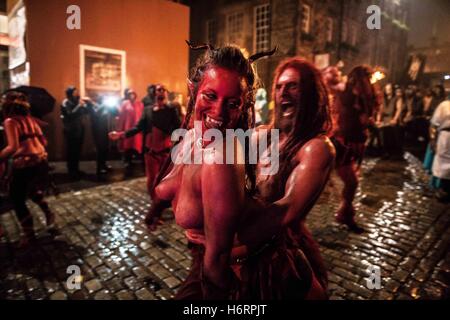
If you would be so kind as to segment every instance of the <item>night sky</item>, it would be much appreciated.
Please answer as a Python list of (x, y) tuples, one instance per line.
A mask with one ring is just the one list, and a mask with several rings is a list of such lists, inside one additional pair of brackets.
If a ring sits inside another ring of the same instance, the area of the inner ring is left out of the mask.
[(412, 2), (412, 11), (410, 23), (411, 29), (409, 33), (409, 43), (415, 47), (428, 46), (434, 30), (439, 43), (448, 42), (450, 43), (450, 0), (403, 0)]

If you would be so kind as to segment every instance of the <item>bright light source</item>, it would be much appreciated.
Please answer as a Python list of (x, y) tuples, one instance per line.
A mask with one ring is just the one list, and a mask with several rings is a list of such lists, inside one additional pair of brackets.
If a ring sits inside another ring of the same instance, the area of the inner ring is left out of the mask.
[(450, 75), (445, 75), (444, 78), (446, 80), (450, 80)]
[(385, 78), (385, 74), (383, 72), (379, 71), (375, 71), (372, 75), (371, 79), (371, 83), (373, 84)]
[(119, 98), (115, 96), (106, 96), (103, 101), (104, 105), (108, 108), (114, 108), (118, 106), (119, 102)]

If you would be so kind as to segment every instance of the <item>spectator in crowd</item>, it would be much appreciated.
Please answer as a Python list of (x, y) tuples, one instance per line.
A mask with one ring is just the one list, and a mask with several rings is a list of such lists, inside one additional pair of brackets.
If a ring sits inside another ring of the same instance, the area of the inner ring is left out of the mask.
[(86, 103), (84, 99), (80, 99), (79, 93), (76, 87), (71, 86), (66, 89), (66, 97), (61, 106), (61, 116), (63, 123), (64, 134), (66, 145), (67, 168), (71, 179), (78, 180), (84, 173), (80, 171), (79, 166), (80, 158), (82, 150), (82, 146), (84, 141), (85, 131), (84, 116), (87, 114)]
[(169, 156), (171, 145), (172, 147), (171, 136), (172, 132), (181, 126), (176, 105), (167, 102), (167, 90), (163, 85), (159, 84), (155, 86), (155, 96), (151, 98), (155, 103), (146, 107), (140, 119), (136, 125), (125, 131), (114, 131), (109, 134), (111, 140), (122, 140), (131, 138), (139, 134), (144, 135), (144, 148), (145, 170), (147, 178), (147, 189), (151, 198), (154, 199), (153, 185), (154, 181), (162, 166)]
[(255, 110), (255, 122), (257, 126), (262, 125), (267, 123), (268, 117), (268, 110), (267, 93), (265, 89), (263, 88), (259, 88), (256, 93)]
[(382, 118), (381, 130), (383, 145), (383, 149), (386, 157), (394, 158), (402, 158), (403, 152), (403, 139), (402, 116), (405, 108), (404, 105), (404, 98), (402, 89), (398, 86), (395, 87), (394, 96), (392, 96), (389, 87), (387, 86), (385, 91), (385, 95)]
[(420, 122), (420, 118), (423, 114), (422, 105), (416, 94), (416, 88), (413, 86), (408, 86), (405, 92), (405, 115), (403, 121), (405, 125), (405, 137), (409, 143), (416, 144), (418, 141), (420, 132), (419, 127)]
[(432, 172), (433, 176), (439, 179), (437, 194), (436, 195), (439, 200), (447, 202), (450, 201), (450, 101), (448, 100), (441, 103), (436, 109), (431, 120), (431, 145), (435, 155), (432, 167)]
[(124, 93), (124, 95), (122, 99), (121, 100), (121, 104), (126, 101), (129, 100), (129, 93), (130, 89), (129, 88), (125, 88), (124, 91), (123, 95)]
[(154, 99), (156, 87), (156, 85), (152, 84), (147, 87), (147, 94), (142, 100), (142, 101), (144, 108), (149, 106), (153, 106), (154, 102), (155, 103)]
[[(142, 115), (144, 107), (142, 102), (137, 100), (137, 95), (133, 89), (129, 89), (128, 94), (128, 99), (123, 102), (119, 109), (117, 125), (117, 131), (126, 131), (134, 127), (135, 127)], [(129, 173), (132, 167), (132, 160), (134, 155), (142, 153), (142, 147), (143, 143), (142, 132), (119, 141), (119, 149), (123, 154), (126, 169)]]
[(96, 104), (90, 100), (87, 103), (87, 109), (89, 113), (91, 122), (91, 129), (96, 150), (96, 171), (98, 176), (105, 174), (112, 168), (107, 165), (108, 151), (109, 144), (108, 135), (108, 121), (110, 112), (107, 107), (103, 104), (103, 97), (99, 96)]

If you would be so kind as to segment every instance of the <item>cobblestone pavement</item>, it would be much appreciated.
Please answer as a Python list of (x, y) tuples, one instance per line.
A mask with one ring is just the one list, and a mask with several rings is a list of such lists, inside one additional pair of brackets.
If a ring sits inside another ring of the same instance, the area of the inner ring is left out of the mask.
[[(10, 212), (2, 215), (0, 221), (6, 233), (0, 244), (0, 299), (170, 299), (187, 275), (190, 264), (190, 258), (183, 233), (174, 223), (172, 215), (166, 211), (164, 216), (166, 223), (154, 233), (148, 234), (142, 225), (142, 214), (149, 206), (143, 178), (67, 193), (49, 199), (51, 208), (56, 212), (59, 233), (51, 236), (43, 227), (44, 217), (34, 205), (29, 204), (35, 214), (36, 231), (39, 236), (38, 242), (26, 251), (17, 251), (13, 245), (20, 235), (16, 220)], [(358, 206), (358, 219), (368, 232), (361, 235), (352, 234), (334, 222), (333, 214), (338, 204), (338, 194), (341, 184), (334, 176), (308, 218), (308, 224), (319, 243), (329, 271), (329, 290), (331, 299), (435, 299), (448, 297), (450, 262), (450, 206), (436, 202), (427, 190), (427, 178), (416, 158), (406, 154), (406, 161), (397, 162), (369, 159), (363, 165), (363, 178), (356, 202)], [(80, 290), (67, 288), (66, 281), (70, 275), (66, 271), (69, 265), (78, 265), (81, 269), (82, 281)], [(365, 278), (369, 275), (367, 269), (372, 266), (381, 268), (381, 290), (368, 290)]]

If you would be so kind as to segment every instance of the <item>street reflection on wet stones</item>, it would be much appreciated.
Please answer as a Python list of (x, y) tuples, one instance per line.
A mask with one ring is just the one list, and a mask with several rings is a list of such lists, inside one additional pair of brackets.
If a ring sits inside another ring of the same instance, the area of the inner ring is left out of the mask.
[[(15, 250), (13, 244), (18, 240), (20, 229), (12, 213), (1, 215), (0, 222), (7, 232), (0, 245), (0, 299), (171, 299), (188, 274), (191, 259), (183, 231), (174, 223), (172, 211), (168, 210), (162, 215), (165, 222), (157, 231), (149, 234), (142, 223), (143, 215), (149, 206), (144, 179), (137, 179), (69, 193), (49, 198), (50, 207), (57, 213), (58, 233), (50, 234), (44, 227), (44, 216), (38, 216), (35, 221), (38, 240), (28, 250)], [(363, 163), (361, 184), (355, 201), (358, 220), (365, 229), (365, 233), (358, 235), (335, 223), (334, 217), (339, 201), (340, 180), (333, 176), (317, 204), (308, 217), (307, 224), (318, 242), (329, 272), (329, 294), (331, 299), (438, 299), (448, 295), (450, 264), (450, 207), (436, 201), (428, 188), (428, 179), (418, 159), (407, 152), (403, 161), (393, 161), (370, 158)], [(67, 268), (72, 265), (80, 266), (82, 283), (79, 290), (67, 288)], [(381, 289), (369, 289), (366, 280), (370, 275), (368, 271), (372, 267), (380, 268)], [(33, 212), (39, 211), (30, 203)]]

